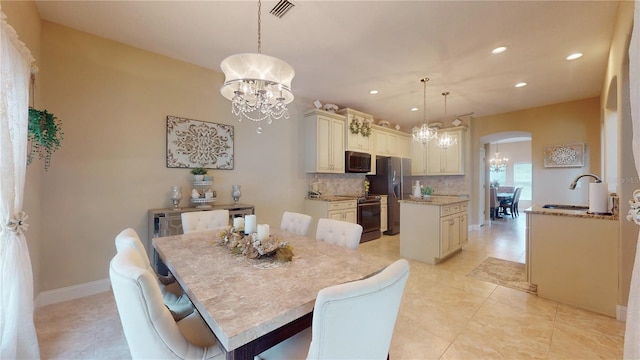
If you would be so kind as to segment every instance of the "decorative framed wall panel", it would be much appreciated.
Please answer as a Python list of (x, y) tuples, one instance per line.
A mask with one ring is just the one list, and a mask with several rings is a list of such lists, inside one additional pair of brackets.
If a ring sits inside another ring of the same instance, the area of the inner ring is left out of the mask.
[(234, 130), (233, 126), (171, 116), (166, 117), (166, 134), (167, 148), (166, 159), (168, 168), (188, 168), (201, 167), (209, 169), (215, 169), (234, 170)]
[(576, 144), (569, 144), (550, 146), (544, 148), (544, 167), (548, 168), (569, 167), (580, 167), (584, 166), (585, 158), (585, 143), (578, 143)]

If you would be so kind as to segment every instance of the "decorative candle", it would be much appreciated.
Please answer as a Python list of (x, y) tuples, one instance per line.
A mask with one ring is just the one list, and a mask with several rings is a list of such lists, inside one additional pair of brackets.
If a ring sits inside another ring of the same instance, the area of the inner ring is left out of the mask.
[(256, 215), (246, 215), (245, 217), (245, 221), (244, 226), (245, 224), (245, 228), (244, 230), (245, 234), (250, 234), (256, 232)]
[(257, 236), (258, 240), (262, 241), (269, 237), (269, 225), (267, 224), (261, 224), (257, 225)]
[(244, 222), (245, 222), (244, 218), (240, 217), (236, 217), (234, 218), (233, 219), (233, 225), (236, 230), (244, 228)]

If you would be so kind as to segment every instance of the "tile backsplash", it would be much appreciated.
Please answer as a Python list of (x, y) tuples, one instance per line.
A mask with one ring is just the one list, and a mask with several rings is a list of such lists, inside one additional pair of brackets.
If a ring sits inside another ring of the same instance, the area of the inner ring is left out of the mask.
[(350, 174), (346, 173), (344, 174), (307, 174), (307, 180), (308, 188), (310, 188), (311, 184), (315, 182), (319, 182), (319, 190), (322, 196), (341, 195), (359, 195), (364, 194), (364, 184), (365, 174)]

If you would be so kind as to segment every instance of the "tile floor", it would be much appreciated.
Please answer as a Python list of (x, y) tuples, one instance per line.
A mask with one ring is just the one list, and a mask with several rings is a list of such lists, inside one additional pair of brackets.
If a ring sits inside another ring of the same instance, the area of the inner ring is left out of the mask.
[[(436, 266), (410, 260), (411, 268), (390, 351), (390, 359), (621, 359), (625, 324), (608, 317), (465, 276), (488, 256), (515, 261), (524, 262), (524, 236), (525, 218), (524, 214), (518, 218), (497, 220), (491, 225), (470, 232), (470, 241), (461, 253)], [(130, 357), (111, 291), (45, 307), (36, 310), (35, 319), (42, 359), (126, 359)], [(385, 236), (380, 239), (362, 244), (360, 250), (395, 260), (399, 257), (399, 237)]]

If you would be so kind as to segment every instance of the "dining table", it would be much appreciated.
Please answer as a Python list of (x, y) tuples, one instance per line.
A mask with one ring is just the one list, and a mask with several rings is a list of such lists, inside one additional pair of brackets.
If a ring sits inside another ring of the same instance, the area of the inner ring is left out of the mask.
[(335, 285), (365, 278), (379, 271), (390, 264), (389, 260), (286, 231), (271, 228), (270, 234), (293, 247), (293, 259), (288, 262), (280, 262), (271, 256), (252, 259), (240, 254), (234, 254), (219, 241), (220, 230), (207, 231), (156, 238), (152, 241), (154, 248), (183, 289), (218, 340), (228, 360), (249, 359), (311, 325), (313, 310), (317, 294), (321, 289)]

